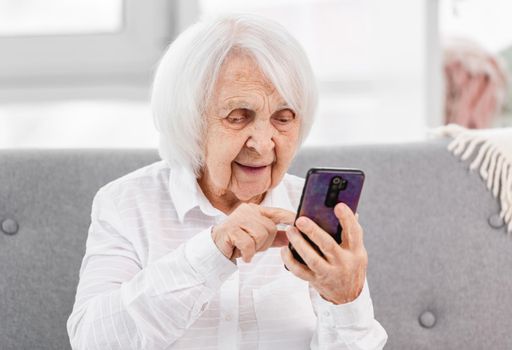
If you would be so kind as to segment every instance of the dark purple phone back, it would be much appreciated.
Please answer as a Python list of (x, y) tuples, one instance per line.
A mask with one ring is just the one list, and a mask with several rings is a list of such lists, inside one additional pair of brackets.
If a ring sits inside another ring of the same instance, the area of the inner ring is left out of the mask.
[(361, 170), (351, 169), (311, 169), (307, 175), (305, 187), (303, 191), (301, 203), (297, 216), (305, 216), (311, 219), (326, 231), (334, 236), (337, 231), (339, 222), (334, 213), (334, 208), (325, 206), (326, 196), (331, 180), (335, 176), (340, 176), (347, 181), (347, 185), (345, 189), (340, 191), (338, 197), (338, 202), (342, 202), (348, 205), (355, 214), (356, 212), (365, 176)]

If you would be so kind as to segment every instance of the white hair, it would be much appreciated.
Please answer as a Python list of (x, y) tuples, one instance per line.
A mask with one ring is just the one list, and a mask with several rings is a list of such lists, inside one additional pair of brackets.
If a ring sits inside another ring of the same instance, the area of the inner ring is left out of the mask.
[(299, 143), (303, 143), (311, 128), (317, 104), (317, 90), (315, 78), (309, 61), (300, 44), (278, 23), (259, 16), (238, 14), (224, 16), (211, 20), (201, 21), (193, 25), (180, 34), (169, 47), (159, 63), (154, 79), (151, 100), (151, 105), (155, 126), (159, 133), (159, 156), (170, 165), (184, 166), (198, 177), (204, 164), (205, 110), (211, 97), (221, 67), (228, 54), (235, 48), (250, 55), (280, 94), (295, 112), (297, 117), (302, 118)]

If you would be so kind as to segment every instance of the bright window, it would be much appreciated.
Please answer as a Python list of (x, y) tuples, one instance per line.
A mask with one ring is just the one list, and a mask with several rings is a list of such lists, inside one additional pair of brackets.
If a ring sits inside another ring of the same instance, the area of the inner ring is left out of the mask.
[[(30, 0), (0, 0), (0, 46), (2, 50), (0, 57), (0, 89), (30, 89), (34, 87), (49, 88), (63, 88), (64, 92), (77, 86), (90, 86), (119, 83), (123, 85), (144, 84), (149, 85), (153, 68), (167, 42), (173, 38), (173, 18), (174, 12), (170, 2), (163, 0), (142, 1), (136, 0), (55, 0), (48, 1)], [(89, 89), (89, 93), (94, 93), (94, 89)]]
[(0, 0), (0, 36), (21, 36), (62, 35), (100, 33), (110, 33), (120, 31), (123, 23), (123, 0), (47, 0), (43, 1), (37, 0)]
[(148, 103), (150, 85), (154, 68), (159, 58), (178, 30), (177, 22), (181, 15), (177, 10), (175, 1), (161, 0), (142, 1), (133, 0), (0, 0), (0, 148), (25, 147), (156, 147), (156, 138)]

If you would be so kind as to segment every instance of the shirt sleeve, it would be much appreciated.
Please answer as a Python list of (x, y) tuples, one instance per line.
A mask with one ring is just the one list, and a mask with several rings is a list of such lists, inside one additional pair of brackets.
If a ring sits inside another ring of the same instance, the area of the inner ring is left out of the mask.
[(174, 250), (144, 267), (141, 262), (128, 236), (114, 203), (108, 194), (100, 190), (93, 200), (91, 220), (86, 247), (86, 252), (82, 262), (74, 307), (67, 323), (67, 329), (72, 349), (164, 349), (181, 337), (185, 332), (199, 317), (222, 284), (226, 280), (237, 270), (236, 264), (226, 258), (216, 246), (211, 236), (211, 227), (200, 232)]
[(382, 349), (386, 343), (388, 337), (386, 332), (377, 320), (375, 320), (372, 302), (366, 278), (363, 288), (359, 296), (351, 302), (344, 304), (336, 305), (322, 298), (316, 290), (310, 286), (310, 293), (314, 310), (317, 317), (317, 328), (311, 342), (311, 349), (317, 350), (318, 349), (326, 350), (335, 349), (339, 350), (352, 349), (363, 350)]

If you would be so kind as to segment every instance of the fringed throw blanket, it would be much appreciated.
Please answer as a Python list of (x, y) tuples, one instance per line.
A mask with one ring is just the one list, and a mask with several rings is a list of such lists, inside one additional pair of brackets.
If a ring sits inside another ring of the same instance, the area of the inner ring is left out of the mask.
[(508, 233), (512, 233), (512, 128), (488, 129), (467, 129), (456, 124), (449, 124), (432, 130), (430, 135), (455, 138), (448, 144), (448, 150), (457, 156), (460, 156), (462, 160), (466, 160), (474, 154), (476, 148), (480, 145), (477, 156), (470, 165), (471, 170), (479, 169), (480, 175), (495, 198), (499, 198), (501, 208), (500, 212), (500, 216), (506, 224)]

